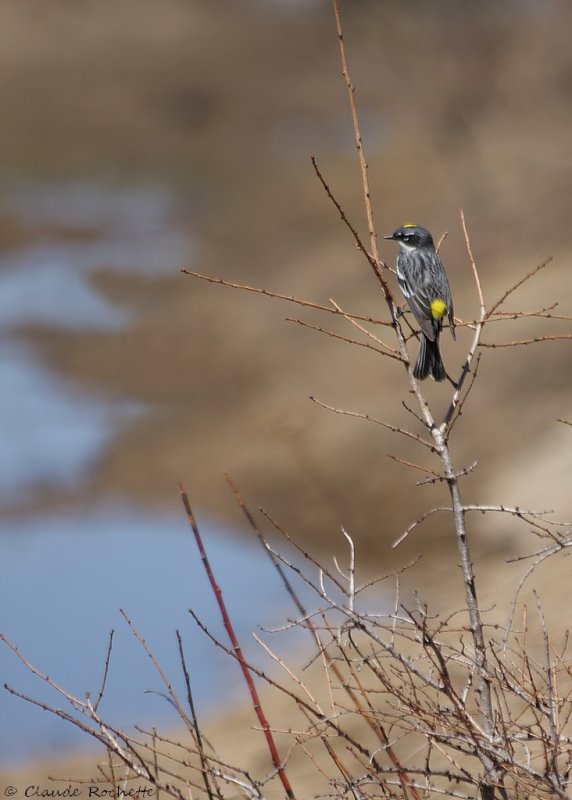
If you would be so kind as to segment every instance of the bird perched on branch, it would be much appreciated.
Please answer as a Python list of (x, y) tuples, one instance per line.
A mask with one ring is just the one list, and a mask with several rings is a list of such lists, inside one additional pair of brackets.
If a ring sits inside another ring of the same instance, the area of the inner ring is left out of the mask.
[(414, 377), (419, 380), (424, 380), (430, 375), (437, 381), (443, 381), (447, 376), (439, 349), (439, 338), (445, 316), (447, 316), (452, 336), (456, 339), (453, 306), (450, 287), (444, 267), (436, 251), (431, 233), (423, 227), (407, 223), (385, 238), (399, 243), (400, 251), (397, 258), (397, 279), (403, 294), (421, 330), (421, 340), (419, 354), (413, 372)]

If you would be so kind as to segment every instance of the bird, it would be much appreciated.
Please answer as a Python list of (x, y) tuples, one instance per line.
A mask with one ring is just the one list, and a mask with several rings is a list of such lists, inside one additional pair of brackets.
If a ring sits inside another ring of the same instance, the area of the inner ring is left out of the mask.
[(419, 353), (413, 372), (414, 377), (418, 380), (425, 380), (430, 374), (435, 381), (443, 381), (447, 376), (439, 349), (439, 338), (446, 315), (452, 335), (456, 340), (454, 314), (452, 297), (447, 275), (441, 260), (436, 252), (432, 235), (428, 230), (415, 224), (407, 223), (390, 235), (383, 238), (398, 242), (400, 250), (397, 259), (397, 279), (401, 290), (413, 315), (421, 329), (421, 337)]

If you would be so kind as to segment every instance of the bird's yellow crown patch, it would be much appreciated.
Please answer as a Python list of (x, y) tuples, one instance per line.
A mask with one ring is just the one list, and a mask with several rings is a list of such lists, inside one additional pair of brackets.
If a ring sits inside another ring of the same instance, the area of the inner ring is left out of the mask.
[(417, 225), (413, 223), (405, 223), (403, 226), (403, 228), (412, 228), (417, 227)]
[(443, 317), (445, 313), (447, 308), (446, 303), (442, 300), (436, 297), (431, 303), (431, 311), (433, 319), (439, 320)]

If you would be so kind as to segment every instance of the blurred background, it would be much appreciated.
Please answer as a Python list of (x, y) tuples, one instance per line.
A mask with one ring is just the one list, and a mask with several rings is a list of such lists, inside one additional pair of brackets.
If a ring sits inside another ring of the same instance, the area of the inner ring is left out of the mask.
[[(0, 520), (2, 556), (2, 628), (40, 668), (80, 693), (99, 684), (109, 628), (120, 625), (117, 610), (123, 604), (170, 664), (175, 664), (174, 627), (190, 628), (185, 610), (191, 603), (212, 605), (186, 530), (176, 484), (183, 481), (203, 524), (243, 632), (256, 627), (260, 607), (279, 613), (283, 601), (266, 562), (249, 538), (222, 472), (229, 471), (253, 509), (262, 504), (290, 533), (323, 558), (344, 552), (340, 524), (355, 536), (362, 573), (385, 572), (421, 553), (421, 565), (404, 580), (445, 608), (458, 589), (450, 519), (435, 516), (396, 552), (390, 544), (418, 514), (448, 501), (445, 486), (415, 486), (420, 474), (388, 458), (388, 453), (436, 469), (436, 463), (409, 441), (359, 420), (332, 414), (312, 404), (309, 397), (421, 431), (402, 405), (408, 390), (400, 365), (284, 320), (289, 315), (354, 336), (347, 324), (274, 300), (204, 283), (179, 273), (182, 267), (327, 304), (332, 297), (346, 309), (384, 319), (387, 311), (375, 280), (320, 186), (309, 162), (313, 154), (350, 219), (366, 237), (357, 159), (330, 2), (283, 0), (118, 0), (114, 3), (0, 0), (0, 87), (4, 119), (0, 129)], [(572, 163), (572, 8), (566, 0), (353, 2), (342, 2), (346, 43), (362, 125), (382, 257), (393, 264), (397, 247), (380, 239), (406, 221), (424, 225), (437, 236), (449, 231), (442, 250), (460, 319), (475, 319), (478, 301), (458, 215), (464, 209), (487, 304), (549, 255), (555, 262), (510, 298), (505, 310), (530, 310), (560, 303), (555, 313), (570, 315)], [(571, 433), (556, 418), (570, 418), (570, 342), (556, 341), (523, 348), (486, 349), (475, 388), (456, 429), (453, 451), (458, 467), (480, 462), (464, 485), (466, 501), (555, 509), (561, 519), (570, 513)], [(61, 753), (78, 744), (65, 726), (54, 727), (21, 702), (5, 695), (1, 741), (9, 763), (39, 752)], [(485, 604), (507, 585), (505, 558), (532, 543), (511, 518), (471, 520)], [(153, 679), (145, 672), (125, 696), (139, 651), (127, 649), (111, 703), (123, 725), (135, 712), (155, 720), (160, 702), (140, 698)], [(571, 330), (567, 321), (528, 319), (488, 327), (484, 341), (502, 342)], [(460, 327), (457, 343), (443, 336), (444, 363), (456, 376), (472, 334)], [(34, 693), (34, 685), (7, 649), (0, 654), (3, 680)], [(219, 693), (207, 652), (195, 667), (205, 708)], [(438, 415), (448, 405), (448, 387), (427, 384), (427, 394)], [(545, 567), (546, 584), (556, 581), (552, 566)]]

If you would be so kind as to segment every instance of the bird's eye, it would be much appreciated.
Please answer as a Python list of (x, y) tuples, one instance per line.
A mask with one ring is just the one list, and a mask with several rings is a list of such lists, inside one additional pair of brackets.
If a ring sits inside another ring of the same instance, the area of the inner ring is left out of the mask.
[(410, 238), (410, 235), (407, 234), (403, 236), (403, 240), (404, 242), (408, 242)]

